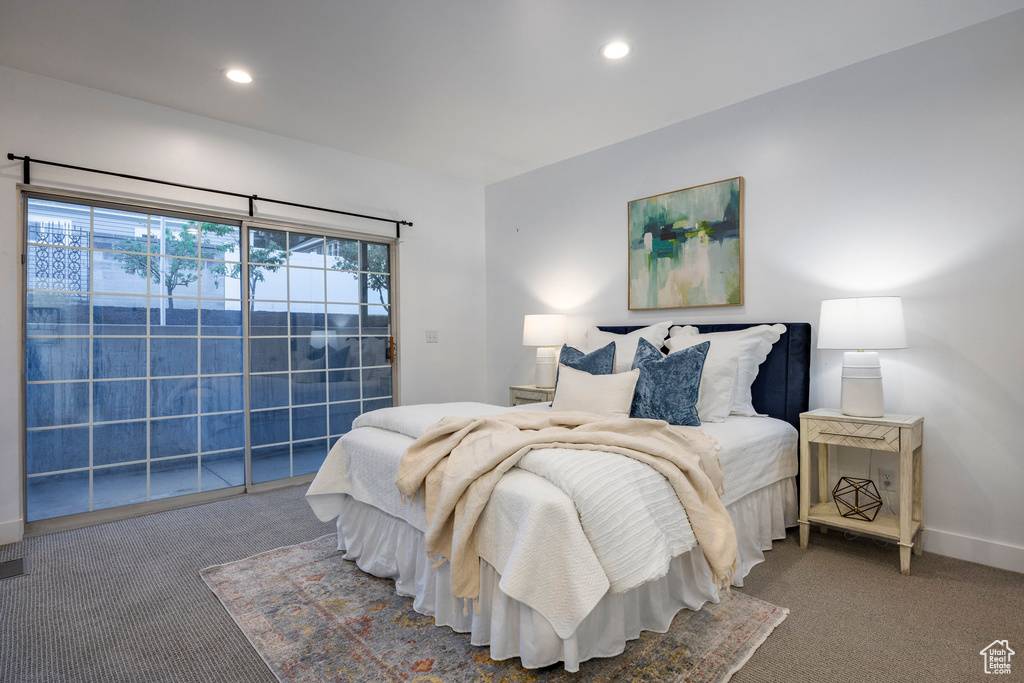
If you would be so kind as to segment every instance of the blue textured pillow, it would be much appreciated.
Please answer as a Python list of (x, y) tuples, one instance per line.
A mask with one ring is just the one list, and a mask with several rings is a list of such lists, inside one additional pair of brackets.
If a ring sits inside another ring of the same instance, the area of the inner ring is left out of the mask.
[(639, 368), (640, 374), (636, 385), (630, 417), (660, 419), (674, 425), (697, 426), (701, 424), (696, 407), (703, 366), (710, 344), (705, 342), (665, 356), (645, 339), (640, 339), (632, 368)]
[(601, 375), (612, 374), (614, 366), (615, 342), (611, 342), (605, 346), (588, 354), (567, 345), (563, 345), (558, 362), (574, 369), (586, 372), (595, 375)]

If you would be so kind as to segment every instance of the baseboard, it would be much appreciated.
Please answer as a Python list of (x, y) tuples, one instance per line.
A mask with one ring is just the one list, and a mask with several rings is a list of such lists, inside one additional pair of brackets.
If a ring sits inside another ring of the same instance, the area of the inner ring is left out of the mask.
[(1024, 548), (1007, 544), (965, 536), (949, 532), (926, 528), (923, 533), (923, 550), (930, 552), (1024, 574)]
[(0, 522), (0, 545), (4, 545), (17, 542), (23, 541), (24, 529), (24, 522), (21, 518), (4, 522)]

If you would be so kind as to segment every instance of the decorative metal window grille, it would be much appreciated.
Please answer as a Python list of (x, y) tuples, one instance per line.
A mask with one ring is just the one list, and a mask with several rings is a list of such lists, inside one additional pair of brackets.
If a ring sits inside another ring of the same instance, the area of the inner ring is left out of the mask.
[(62, 220), (51, 222), (30, 222), (29, 231), (36, 245), (33, 256), (29, 263), (27, 278), (28, 289), (68, 291), (80, 292), (88, 289), (87, 278), (83, 283), (83, 263), (88, 257), (88, 252), (49, 248), (53, 247), (71, 247), (80, 248), (89, 246), (89, 231), (73, 225), (71, 221)]

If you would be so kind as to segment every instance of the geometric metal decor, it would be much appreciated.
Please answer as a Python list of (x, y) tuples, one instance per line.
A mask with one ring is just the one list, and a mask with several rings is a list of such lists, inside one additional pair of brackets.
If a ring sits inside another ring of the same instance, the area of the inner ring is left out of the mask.
[(882, 501), (874, 482), (869, 479), (842, 477), (831, 492), (837, 507), (839, 514), (844, 517), (861, 519), (865, 521), (873, 521), (882, 505)]

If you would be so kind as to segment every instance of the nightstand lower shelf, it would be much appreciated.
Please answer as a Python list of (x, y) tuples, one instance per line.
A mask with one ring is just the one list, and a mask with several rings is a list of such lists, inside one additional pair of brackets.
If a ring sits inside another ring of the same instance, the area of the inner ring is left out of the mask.
[[(822, 525), (895, 540), (899, 540), (901, 536), (900, 529), (900, 517), (893, 515), (879, 512), (874, 521), (865, 521), (860, 519), (844, 517), (837, 510), (835, 503), (831, 502), (825, 502), (815, 505), (810, 509), (807, 519), (809, 525)], [(921, 521), (911, 521), (910, 532), (911, 537), (915, 536), (921, 527)], [(919, 542), (914, 544), (915, 550), (919, 550)]]

